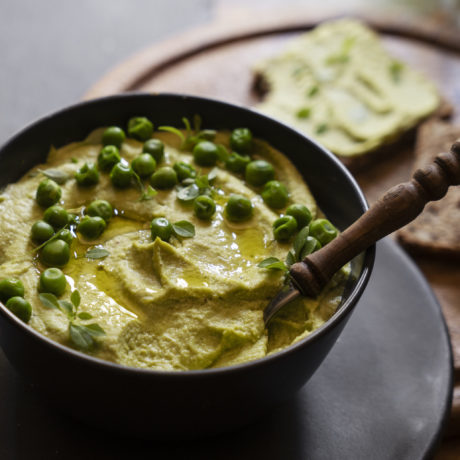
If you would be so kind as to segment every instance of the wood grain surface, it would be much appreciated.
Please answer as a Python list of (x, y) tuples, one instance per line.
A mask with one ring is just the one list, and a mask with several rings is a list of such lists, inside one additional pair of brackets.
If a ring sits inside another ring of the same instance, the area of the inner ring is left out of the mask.
[[(255, 15), (240, 12), (232, 16), (226, 12), (225, 18), (206, 26), (145, 49), (107, 74), (86, 93), (86, 99), (127, 91), (167, 92), (184, 93), (216, 98), (247, 106), (255, 106), (259, 99), (253, 88), (252, 66), (256, 61), (272, 55), (283, 49), (287, 42), (326, 18), (319, 13), (297, 10), (293, 12), (278, 11)], [(365, 16), (364, 20), (380, 32), (384, 45), (392, 55), (424, 73), (436, 83), (443, 96), (456, 107), (460, 107), (460, 37), (458, 33), (428, 21), (410, 23), (394, 17), (380, 17)], [(415, 260), (433, 288), (441, 304), (449, 329), (452, 341), (456, 373), (456, 384), (453, 407), (448, 433), (460, 436), (460, 268), (458, 263), (418, 257)], [(414, 139), (409, 139), (406, 143), (388, 151), (386, 157), (354, 174), (370, 203), (374, 203), (380, 195), (391, 187), (410, 178), (414, 156)], [(453, 113), (456, 121), (460, 120), (460, 110)], [(450, 441), (456, 449), (458, 443)]]

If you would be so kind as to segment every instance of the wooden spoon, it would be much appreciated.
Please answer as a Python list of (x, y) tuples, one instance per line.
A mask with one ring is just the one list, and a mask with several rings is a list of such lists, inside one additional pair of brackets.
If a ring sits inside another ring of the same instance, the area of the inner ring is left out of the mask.
[[(345, 230), (336, 238), (319, 250), (308, 256), (302, 261), (292, 265), (290, 269), (292, 284), (290, 289), (281, 291), (269, 304), (264, 310), (264, 321), (266, 326), (275, 314), (285, 305), (301, 295), (312, 297), (316, 297), (335, 273), (350, 260), (382, 238), (412, 221), (421, 213), (428, 202), (438, 200), (445, 196), (450, 185), (460, 185), (460, 140), (456, 140), (448, 153), (440, 153), (432, 163), (423, 168), (416, 171), (410, 181), (394, 186), (389, 190), (366, 212), (355, 222)], [(452, 226), (460, 224), (452, 222)]]

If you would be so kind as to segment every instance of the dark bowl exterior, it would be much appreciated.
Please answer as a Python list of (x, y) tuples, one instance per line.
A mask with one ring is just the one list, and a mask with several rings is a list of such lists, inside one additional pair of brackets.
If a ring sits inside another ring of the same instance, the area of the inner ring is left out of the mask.
[[(98, 427), (144, 437), (188, 438), (229, 430), (250, 422), (293, 395), (307, 382), (331, 349), (345, 325), (369, 278), (373, 265), (375, 248), (371, 246), (356, 264), (357, 278), (347, 289), (347, 299), (327, 323), (305, 339), (283, 351), (256, 361), (226, 368), (183, 372), (165, 372), (130, 368), (99, 360), (52, 342), (15, 318), (4, 306), (0, 304), (0, 344), (13, 367), (52, 402), (69, 414)], [(167, 94), (124, 94), (82, 103), (40, 120), (13, 137), (0, 151), (0, 187), (17, 180), (34, 165), (45, 160), (50, 145), (58, 147), (83, 138), (96, 127), (115, 124), (124, 126), (130, 117), (138, 115), (148, 116), (155, 124), (181, 125), (181, 118), (201, 114), (207, 128), (230, 129), (243, 126), (249, 127), (256, 137), (263, 138), (290, 158), (305, 178), (322, 210), (341, 229), (345, 229), (367, 209), (365, 200), (355, 181), (335, 157), (310, 139), (280, 123), (253, 111), (229, 104), (197, 97)]]

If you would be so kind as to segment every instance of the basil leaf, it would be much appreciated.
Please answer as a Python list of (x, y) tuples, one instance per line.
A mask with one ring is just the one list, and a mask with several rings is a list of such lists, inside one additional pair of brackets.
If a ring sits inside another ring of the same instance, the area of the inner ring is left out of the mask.
[(82, 312), (77, 315), (79, 319), (84, 320), (88, 320), (93, 318), (94, 317), (90, 314), (86, 312)]
[(74, 315), (74, 307), (72, 303), (66, 300), (59, 300), (58, 302), (59, 308), (61, 311), (67, 315), (70, 320)]
[(177, 198), (182, 202), (188, 202), (192, 201), (198, 196), (200, 191), (198, 186), (194, 183), (192, 184), (187, 186), (187, 187), (180, 189), (180, 190), (177, 194)]
[(62, 171), (57, 169), (53, 169), (43, 170), (39, 169), (40, 172), (48, 178), (51, 179), (60, 185), (64, 184), (69, 178), (70, 180), (70, 175)]
[(53, 309), (58, 309), (60, 308), (57, 297), (53, 294), (49, 293), (39, 293), (39, 298), (42, 303), (46, 308)]
[(174, 233), (178, 236), (182, 237), (183, 238), (189, 238), (194, 236), (195, 234), (195, 228), (193, 224), (187, 221), (183, 220), (175, 223), (172, 225)]
[(296, 261), (295, 258), (294, 253), (291, 251), (289, 251), (286, 256), (285, 262), (288, 267), (292, 266)]
[(81, 297), (79, 292), (76, 288), (74, 291), (72, 291), (70, 299), (73, 305), (77, 308), (79, 307), (81, 301)]
[(299, 260), (299, 258), (300, 254), (309, 234), (309, 228), (310, 227), (306, 226), (305, 227), (301, 229), (295, 239), (293, 244), (295, 260)]
[(316, 247), (317, 243), (316, 239), (310, 236), (308, 236), (300, 252), (299, 256), (299, 260), (303, 260), (303, 259), (314, 251)]
[(157, 129), (161, 131), (169, 132), (176, 135), (181, 139), (182, 143), (185, 143), (186, 139), (183, 133), (178, 129), (171, 126), (161, 126)]
[(76, 347), (82, 350), (86, 351), (91, 349), (94, 345), (94, 340), (90, 332), (86, 330), (86, 328), (82, 326), (77, 325), (70, 323), (69, 326), (69, 333), (71, 341)]
[(106, 334), (105, 333), (105, 332), (99, 324), (95, 323), (94, 323), (87, 325), (83, 326), (89, 334), (93, 337), (98, 337)]
[(102, 259), (110, 255), (109, 251), (103, 248), (99, 248), (95, 247), (95, 248), (90, 249), (85, 253), (85, 257), (89, 259)]
[(265, 259), (258, 264), (258, 268), (263, 268), (275, 270), (287, 270), (287, 268), (285, 264), (277, 258), (275, 257), (270, 257), (266, 259)]

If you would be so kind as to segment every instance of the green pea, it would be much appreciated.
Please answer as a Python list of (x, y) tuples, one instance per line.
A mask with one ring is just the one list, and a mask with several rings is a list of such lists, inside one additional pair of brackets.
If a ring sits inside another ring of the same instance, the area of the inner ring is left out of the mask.
[(230, 137), (230, 145), (232, 149), (238, 151), (236, 152), (245, 153), (249, 152), (252, 148), (252, 134), (250, 130), (246, 128), (238, 128), (233, 130)]
[(111, 205), (108, 201), (104, 200), (96, 200), (91, 202), (89, 206), (86, 208), (85, 213), (90, 216), (98, 216), (103, 218), (107, 223), (111, 218), (113, 213), (113, 209)]
[(276, 209), (284, 208), (287, 204), (289, 198), (289, 194), (287, 189), (285, 185), (278, 181), (273, 180), (266, 183), (262, 192), (261, 195), (265, 203), (270, 207)]
[(164, 158), (164, 144), (161, 140), (157, 139), (149, 139), (144, 143), (143, 148), (143, 152), (150, 154), (155, 160), (157, 164), (161, 162)]
[(309, 234), (315, 238), (324, 246), (335, 238), (338, 234), (338, 230), (333, 226), (329, 220), (325, 219), (316, 219), (310, 223), (309, 228)]
[(236, 222), (243, 221), (248, 219), (252, 216), (253, 212), (253, 205), (249, 199), (241, 195), (236, 194), (232, 194), (229, 199), (225, 207), (225, 214), (228, 220)]
[(287, 242), (295, 233), (297, 229), (297, 223), (294, 217), (290, 216), (284, 216), (275, 220), (273, 224), (273, 228), (274, 234), (275, 239), (280, 242)]
[(51, 225), (55, 230), (59, 229), (63, 227), (68, 224), (69, 217), (67, 211), (62, 207), (58, 205), (53, 205), (47, 209), (44, 213), (44, 221)]
[(226, 161), (226, 166), (229, 171), (236, 173), (244, 173), (246, 166), (251, 162), (250, 157), (246, 155), (241, 155), (235, 152), (232, 152)]
[(273, 166), (265, 160), (257, 160), (249, 163), (246, 167), (245, 174), (245, 178), (248, 183), (253, 186), (257, 187), (263, 185), (269, 181), (273, 180), (275, 176), (275, 172)]
[(109, 126), (104, 132), (102, 138), (102, 142), (104, 146), (111, 145), (115, 146), (120, 148), (125, 139), (125, 133), (121, 127), (115, 126)]
[(173, 168), (165, 166), (165, 167), (160, 168), (151, 175), (150, 181), (153, 187), (159, 189), (169, 189), (173, 187), (177, 184), (178, 180), (176, 171)]
[(127, 188), (132, 184), (132, 180), (134, 176), (134, 172), (130, 165), (127, 165), (119, 161), (112, 169), (110, 173), (110, 178), (112, 183), (115, 187), (122, 188)]
[(34, 242), (40, 244), (46, 241), (51, 238), (54, 234), (54, 230), (52, 226), (48, 223), (42, 220), (36, 222), (32, 225), (31, 232), (31, 237)]
[(0, 281), (0, 300), (3, 304), (9, 299), (16, 296), (23, 297), (24, 295), (24, 287), (23, 283), (19, 280), (14, 278), (8, 278)]
[(198, 165), (203, 166), (211, 166), (215, 165), (219, 157), (219, 150), (216, 144), (212, 142), (208, 141), (202, 141), (197, 144), (193, 149), (193, 154), (194, 160)]
[(172, 234), (172, 226), (168, 219), (163, 217), (159, 217), (153, 219), (151, 223), (151, 235), (153, 242), (158, 237), (164, 241), (168, 241)]
[(41, 249), (40, 256), (40, 260), (44, 265), (48, 266), (61, 267), (67, 264), (70, 258), (70, 252), (69, 245), (64, 241), (60, 239), (56, 239), (49, 242)]
[(74, 237), (71, 231), (67, 229), (63, 229), (58, 232), (57, 238), (62, 240), (64, 241), (70, 246), (73, 241)]
[(32, 312), (32, 308), (29, 302), (23, 298), (18, 296), (16, 296), (9, 299), (6, 303), (6, 307), (16, 316), (21, 320), (26, 323), (28, 323), (31, 317)]
[(191, 165), (187, 163), (183, 162), (176, 162), (173, 166), (173, 168), (176, 172), (179, 182), (181, 182), (186, 179), (193, 178), (195, 178), (197, 174), (195, 168)]
[(121, 161), (121, 157), (119, 153), (119, 149), (114, 145), (108, 145), (103, 147), (100, 152), (98, 156), (98, 166), (101, 171), (107, 172), (111, 171), (114, 166)]
[(80, 232), (83, 237), (88, 240), (95, 240), (101, 236), (106, 227), (106, 221), (102, 217), (98, 216), (91, 216), (85, 215), (81, 220), (77, 227), (77, 231)]
[(197, 197), (194, 201), (194, 212), (197, 217), (202, 220), (209, 220), (214, 214), (216, 210), (216, 205), (213, 199), (208, 196), (203, 195)]
[(146, 177), (151, 175), (154, 171), (156, 167), (156, 161), (151, 155), (147, 153), (143, 153), (133, 160), (131, 165), (134, 171), (141, 177)]
[(310, 210), (305, 206), (301, 204), (291, 204), (286, 210), (286, 215), (291, 215), (296, 219), (298, 228), (299, 230), (303, 228), (308, 225), (311, 221), (312, 217)]
[(36, 192), (36, 200), (39, 205), (44, 208), (47, 208), (58, 202), (60, 200), (62, 193), (61, 189), (57, 183), (51, 179), (47, 178), (40, 182)]
[(80, 219), (78, 215), (74, 213), (68, 213), (68, 224), (71, 225), (77, 225)]
[(93, 186), (99, 182), (99, 173), (95, 164), (86, 162), (77, 172), (75, 175), (75, 178), (79, 186)]
[(152, 122), (145, 117), (134, 117), (129, 120), (128, 125), (128, 133), (129, 137), (131, 137), (135, 139), (143, 142), (148, 140), (152, 136), (153, 132), (153, 126)]
[(58, 268), (54, 267), (52, 268), (48, 268), (40, 275), (39, 284), (39, 292), (46, 293), (51, 293), (59, 297), (64, 293), (67, 285), (67, 283), (64, 273)]

